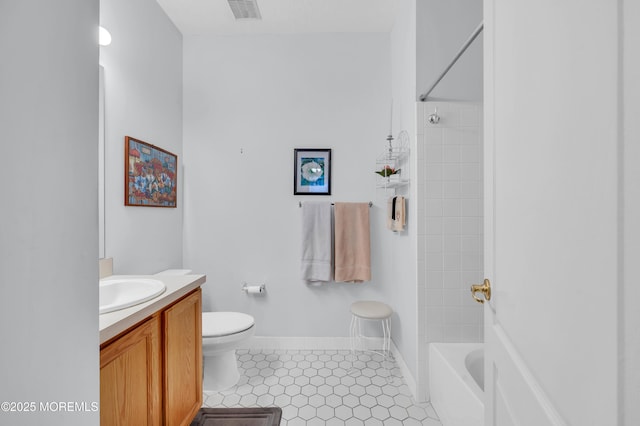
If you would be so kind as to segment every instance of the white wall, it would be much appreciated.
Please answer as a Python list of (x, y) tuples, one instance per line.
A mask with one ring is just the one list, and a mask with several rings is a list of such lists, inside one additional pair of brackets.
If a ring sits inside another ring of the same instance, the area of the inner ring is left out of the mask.
[(98, 269), (97, 201), (98, 49), (97, 42), (98, 2), (85, 0), (33, 1), (12, 0), (0, 2), (0, 55), (2, 62), (0, 78), (0, 126), (2, 133), (3, 165), (0, 169), (0, 180), (3, 184), (3, 200), (0, 204), (0, 317), (0, 401), (37, 402), (38, 412), (0, 413), (0, 423), (13, 425), (48, 424), (83, 425), (99, 423), (98, 412), (40, 412), (39, 403), (66, 401), (91, 404), (99, 401), (99, 385), (97, 291)]
[[(417, 0), (417, 96), (423, 94), (451, 61), (464, 43), (483, 19), (482, 0)], [(429, 100), (458, 100), (481, 101), (483, 97), (482, 43), (484, 38), (481, 33), (429, 96)]]
[[(389, 124), (390, 83), (389, 34), (307, 34), (215, 37), (186, 37), (184, 45), (184, 93), (185, 225), (184, 266), (209, 276), (204, 289), (203, 309), (248, 312), (256, 318), (256, 334), (260, 336), (348, 336), (350, 302), (361, 299), (391, 300), (400, 287), (413, 285), (402, 280), (381, 281), (388, 251), (381, 243), (386, 205), (376, 199), (375, 178), (375, 157), (383, 149)], [(300, 280), (301, 211), (297, 202), (306, 200), (372, 201), (372, 282), (360, 284), (333, 283), (311, 288)], [(304, 148), (332, 148), (332, 196), (293, 196), (293, 149)], [(263, 297), (247, 296), (240, 290), (244, 281), (251, 283), (266, 282), (267, 292)], [(406, 318), (394, 316), (393, 322), (404, 322)]]
[(637, 77), (640, 73), (640, 58), (637, 54), (640, 44), (640, 28), (637, 24), (640, 20), (640, 3), (633, 0), (623, 1), (624, 18), (623, 23), (623, 109), (624, 113), (619, 116), (624, 138), (622, 166), (624, 171), (623, 180), (623, 208), (624, 226), (623, 230), (624, 270), (624, 289), (620, 299), (623, 315), (621, 319), (624, 324), (621, 334), (623, 341), (620, 354), (621, 408), (622, 417), (620, 425), (629, 426), (640, 424), (640, 407), (637, 403), (640, 393), (640, 341), (637, 337), (637, 331), (640, 324), (640, 311), (637, 307), (637, 301), (640, 297), (640, 288), (637, 284), (637, 278), (640, 274), (637, 260), (640, 256), (640, 196), (637, 190), (640, 179), (640, 147), (637, 142), (640, 137), (640, 123), (637, 119), (640, 115), (640, 83)]
[(392, 323), (393, 340), (401, 352), (414, 379), (418, 376), (421, 366), (417, 364), (418, 360), (417, 344), (418, 340), (417, 268), (417, 229), (415, 220), (417, 216), (416, 189), (416, 114), (415, 110), (416, 74), (416, 0), (403, 0), (398, 2), (393, 29), (390, 35), (391, 86), (393, 98), (393, 133), (396, 138), (402, 129), (409, 133), (410, 144), (409, 170), (402, 170), (410, 180), (410, 185), (397, 191), (399, 195), (404, 195), (407, 199), (407, 232), (397, 234), (387, 233), (383, 234), (387, 254), (385, 258), (384, 279), (390, 282), (399, 281), (407, 284), (398, 287), (392, 295), (400, 321)]
[[(106, 257), (114, 257), (114, 273), (121, 274), (133, 273), (144, 274), (153, 273), (163, 269), (181, 267), (182, 255), (183, 182), (180, 173), (182, 154), (182, 36), (155, 0), (102, 0), (100, 7), (100, 22), (112, 35), (112, 44), (101, 48), (100, 61), (105, 70), (105, 140), (106, 174), (105, 179)], [(124, 207), (124, 137), (128, 135), (150, 143), (178, 155), (178, 208)]]

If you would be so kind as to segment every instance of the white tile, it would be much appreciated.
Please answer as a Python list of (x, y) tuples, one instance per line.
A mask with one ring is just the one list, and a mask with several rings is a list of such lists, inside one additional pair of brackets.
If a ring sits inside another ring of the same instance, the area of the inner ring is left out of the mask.
[(477, 145), (461, 145), (459, 153), (459, 161), (463, 163), (478, 163), (480, 160), (480, 151)]
[(478, 128), (462, 128), (458, 130), (459, 143), (462, 145), (472, 145), (479, 146), (482, 135)]
[(476, 217), (461, 217), (459, 220), (459, 231), (461, 235), (479, 235), (480, 227), (480, 220)]
[(443, 288), (443, 271), (441, 270), (437, 271), (431, 270), (426, 272), (426, 288)]
[(443, 261), (443, 265), (442, 267), (444, 271), (459, 271), (462, 267), (462, 261), (461, 263), (462, 256), (458, 254), (445, 253), (442, 257)]
[(478, 198), (479, 194), (480, 182), (476, 181), (461, 181), (460, 184), (460, 194), (459, 192), (461, 198)]
[(429, 253), (441, 253), (443, 250), (443, 237), (440, 235), (433, 235), (428, 238), (426, 238), (426, 252)]
[(478, 325), (462, 325), (461, 330), (461, 337), (462, 341), (467, 342), (480, 342), (480, 329)]
[[(432, 180), (442, 180), (443, 174), (443, 165), (439, 163), (430, 163), (425, 166), (418, 169), (420, 170), (424, 170), (424, 177), (427, 181)], [(423, 179), (419, 179), (420, 182), (423, 182)]]
[(443, 289), (443, 306), (455, 306), (457, 307), (461, 305), (461, 289)]
[(441, 197), (447, 199), (460, 199), (460, 181), (442, 181), (442, 192)]
[(443, 255), (440, 253), (427, 253), (426, 256), (425, 266), (427, 271), (439, 271), (443, 270)]
[(439, 199), (443, 198), (443, 186), (441, 181), (427, 181), (425, 185), (426, 193), (426, 198), (435, 198)]
[(426, 202), (426, 208), (425, 208), (427, 216), (436, 217), (441, 217), (443, 214), (443, 199), (427, 199)]
[(441, 249), (443, 253), (457, 254), (461, 252), (461, 238), (457, 235), (447, 235), (443, 237)]
[(427, 324), (444, 324), (443, 309), (442, 307), (434, 306), (428, 310), (426, 314), (426, 318)]
[(460, 242), (460, 251), (470, 253), (477, 253), (481, 250), (480, 243), (480, 237), (477, 235), (461, 235), (459, 240)]
[(470, 107), (468, 108), (460, 108), (459, 112), (460, 118), (460, 125), (470, 127), (476, 127), (480, 125), (480, 121), (478, 109), (477, 107)]
[(442, 324), (427, 323), (426, 327), (427, 331), (427, 340), (430, 342), (438, 342), (443, 340), (444, 334), (444, 328)]
[(461, 229), (461, 218), (457, 217), (442, 217), (442, 231), (443, 235), (447, 236), (451, 236), (460, 235)]
[(460, 270), (453, 270), (449, 271), (443, 271), (443, 277), (442, 282), (444, 288), (460, 288), (461, 282), (465, 282), (462, 279)]
[(461, 200), (457, 198), (444, 198), (443, 201), (443, 216), (457, 217), (460, 213)]
[(441, 145), (442, 143), (443, 132), (441, 128), (429, 126), (424, 129), (424, 141), (426, 145)]
[(460, 180), (474, 181), (481, 181), (480, 169), (480, 165), (476, 163), (464, 163), (459, 165), (460, 169)]
[(462, 154), (461, 146), (456, 144), (444, 144), (442, 152), (442, 163), (459, 163), (461, 160), (461, 152)]
[(479, 199), (475, 198), (460, 199), (460, 216), (475, 217), (479, 217), (479, 203), (480, 205)]
[(461, 176), (461, 168), (460, 164), (456, 162), (457, 163), (448, 163), (442, 164), (442, 180), (455, 181), (459, 181)]
[(426, 296), (426, 304), (428, 307), (431, 306), (442, 306), (443, 304), (443, 289), (427, 289)]
[(443, 225), (442, 218), (438, 217), (427, 217), (425, 220), (426, 230), (425, 228), (427, 239), (429, 235), (442, 235), (443, 229)]
[(463, 253), (460, 257), (460, 266), (459, 264), (461, 270), (477, 270), (480, 268), (479, 255), (472, 253)]
[(466, 307), (462, 310), (461, 315), (461, 320), (462, 324), (471, 325), (476, 325), (482, 322), (483, 314), (482, 305), (475, 303), (477, 304), (470, 307)]
[(425, 146), (425, 158), (426, 164), (437, 164), (442, 163), (443, 159), (443, 149), (442, 145), (429, 145), (429, 144)]
[(446, 324), (443, 327), (444, 331), (444, 335), (443, 342), (462, 342), (462, 325), (458, 324)]
[(459, 274), (458, 284), (455, 285), (460, 285), (460, 283), (465, 286), (482, 282), (482, 275), (479, 276), (477, 271), (460, 271)]

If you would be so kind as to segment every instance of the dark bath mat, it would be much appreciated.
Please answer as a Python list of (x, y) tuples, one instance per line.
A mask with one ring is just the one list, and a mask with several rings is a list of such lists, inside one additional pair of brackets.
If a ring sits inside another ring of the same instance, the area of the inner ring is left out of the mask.
[(201, 408), (191, 424), (191, 426), (279, 426), (282, 413), (281, 407), (265, 407), (263, 408)]

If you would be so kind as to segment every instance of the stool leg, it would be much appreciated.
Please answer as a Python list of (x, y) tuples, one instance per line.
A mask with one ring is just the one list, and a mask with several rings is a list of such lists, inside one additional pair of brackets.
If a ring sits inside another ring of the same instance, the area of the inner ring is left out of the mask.
[(387, 372), (387, 382), (390, 383), (393, 381), (391, 372), (389, 368), (389, 364), (391, 364), (390, 356), (391, 348), (390, 350), (391, 336), (390, 322), (389, 318), (385, 318), (387, 319), (382, 320), (383, 336), (383, 361), (384, 367)]
[(357, 359), (357, 352), (360, 341), (359, 331), (360, 327), (359, 317), (352, 315), (350, 327), (350, 335), (351, 357), (351, 368), (346, 372), (350, 375), (354, 374), (356, 370), (355, 367), (355, 363)]
[(356, 343), (355, 341), (356, 337), (355, 329), (356, 321), (357, 321), (355, 315), (352, 315), (351, 319), (350, 328), (349, 333), (350, 331), (350, 350), (352, 358), (352, 361), (354, 357), (355, 359), (355, 355)]

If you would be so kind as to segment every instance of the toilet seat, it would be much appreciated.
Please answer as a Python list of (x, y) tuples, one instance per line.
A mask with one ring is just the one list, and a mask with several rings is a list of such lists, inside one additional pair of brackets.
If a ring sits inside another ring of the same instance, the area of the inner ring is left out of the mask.
[(222, 337), (240, 333), (245, 331), (254, 326), (254, 318), (251, 316), (243, 313), (235, 312), (202, 312), (202, 335), (204, 338), (211, 337)]

